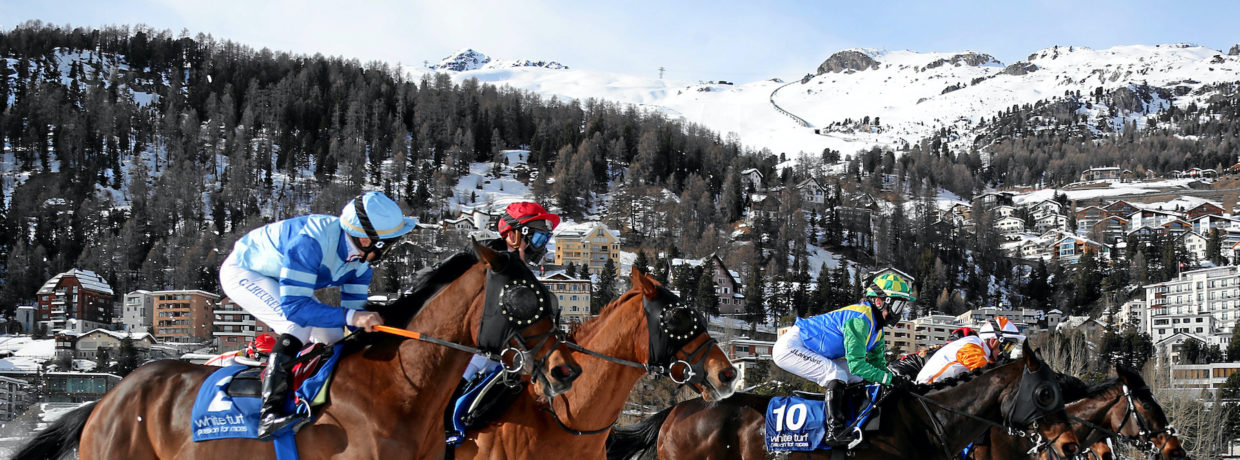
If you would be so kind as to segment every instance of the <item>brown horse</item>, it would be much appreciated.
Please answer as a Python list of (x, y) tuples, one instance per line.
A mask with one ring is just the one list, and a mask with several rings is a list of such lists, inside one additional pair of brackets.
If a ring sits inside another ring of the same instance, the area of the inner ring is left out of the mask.
[[(349, 458), (442, 458), (444, 450), (442, 415), (452, 391), (471, 354), (426, 342), (383, 336), (361, 351), (341, 357), (329, 394), (330, 400), (318, 417), (295, 437), (302, 459)], [(200, 385), (216, 369), (169, 360), (153, 362), (133, 372), (96, 404), (69, 414), (33, 441), (16, 458), (52, 458), (80, 439), (80, 459), (165, 459), (274, 458), (273, 445), (252, 439), (226, 439), (192, 442), (190, 411)], [(455, 272), (401, 300), (385, 314), (385, 320), (429, 336), (467, 346), (488, 338), (482, 332), (484, 311), (491, 312), (497, 303), (510, 318), (502, 343), (522, 347), (527, 339), (537, 341), (529, 352), (542, 359), (526, 368), (544, 376), (532, 380), (549, 396), (568, 390), (580, 368), (555, 337), (554, 297), (538, 283), (526, 265), (507, 253), (500, 253), (474, 243), (475, 258), (465, 254), (452, 259), (466, 258)]]
[(700, 315), (683, 307), (676, 295), (659, 285), (653, 278), (634, 269), (631, 276), (632, 288), (602, 309), (598, 316), (576, 328), (571, 337), (577, 344), (597, 353), (628, 362), (624, 365), (591, 355), (575, 355), (582, 365), (583, 375), (562, 398), (547, 400), (532, 390), (525, 391), (499, 419), (483, 429), (469, 434), (465, 442), (456, 449), (456, 458), (503, 459), (530, 458), (550, 454), (557, 458), (597, 459), (605, 456), (606, 433), (618, 417), (633, 386), (648, 371), (633, 365), (651, 366), (650, 350), (660, 348), (647, 325), (652, 322), (666, 326), (666, 332), (682, 335), (690, 339), (678, 348), (665, 347), (658, 352), (668, 355), (655, 361), (670, 363), (679, 360), (681, 366), (669, 366), (662, 372), (677, 381), (687, 382), (710, 401), (730, 397), (736, 372), (727, 357), (709, 336)]
[[(1065, 407), (1069, 415), (1084, 420), (1093, 427), (1072, 419), (1073, 429), (1083, 445), (1089, 445), (1092, 458), (1109, 459), (1109, 446), (1104, 442), (1108, 436), (1115, 442), (1129, 443), (1144, 453), (1156, 457), (1171, 460), (1179, 460), (1188, 458), (1159, 404), (1155, 401), (1149, 388), (1138, 373), (1125, 367), (1115, 366), (1116, 377), (1091, 387), (1072, 377), (1062, 377), (1061, 382), (1067, 402)], [(989, 447), (979, 447), (973, 454), (974, 459), (979, 460), (1028, 458), (1028, 446), (1026, 442), (1011, 437), (1001, 431), (991, 429)], [(1108, 432), (1096, 430), (1100, 427)]]
[[(894, 394), (882, 402), (879, 432), (866, 437), (870, 447), (851, 451), (849, 458), (930, 458), (958, 452), (992, 426), (964, 415), (968, 414), (1001, 424), (1019, 408), (1033, 405), (1041, 419), (1019, 429), (1030, 429), (1047, 440), (1056, 455), (1072, 456), (1077, 450), (1077, 440), (1070, 428), (1061, 404), (1055, 410), (1058, 387), (1048, 368), (1026, 344), (1021, 359), (989, 368), (981, 374), (972, 373), (934, 387), (942, 388), (925, 396), (938, 404), (949, 407), (951, 411), (924, 404), (909, 395)], [(615, 429), (608, 446), (608, 459), (626, 459), (655, 446), (659, 459), (736, 459), (755, 460), (769, 458), (765, 448), (765, 413), (770, 396), (739, 394), (713, 405), (696, 399), (680, 403), (634, 426)], [(806, 453), (792, 453), (789, 458), (831, 458), (829, 450)], [(1032, 390), (1025, 394), (1022, 383), (1026, 380)], [(935, 423), (944, 428), (941, 436), (936, 434)]]

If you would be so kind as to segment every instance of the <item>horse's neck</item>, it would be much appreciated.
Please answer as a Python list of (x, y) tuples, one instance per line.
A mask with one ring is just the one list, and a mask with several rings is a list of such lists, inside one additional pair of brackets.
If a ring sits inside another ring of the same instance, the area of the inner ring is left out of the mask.
[[(644, 374), (643, 370), (587, 356), (578, 359), (582, 372), (570, 391), (564, 394), (563, 401), (554, 401), (556, 411), (564, 411), (566, 403), (568, 410), (560, 413), (565, 422), (576, 428), (593, 429), (614, 421), (622, 409), (632, 388)], [(622, 304), (609, 309), (606, 314), (596, 318), (587, 330), (576, 338), (578, 344), (590, 350), (613, 357), (635, 362), (645, 362), (648, 337), (644, 314), (641, 309), (640, 295)]]
[[(1070, 415), (1084, 419), (1092, 423), (1114, 430), (1120, 428), (1109, 422), (1108, 421), (1121, 415), (1111, 415), (1113, 411), (1119, 410), (1122, 392), (1116, 385), (1092, 396), (1065, 404), (1065, 409)], [(1096, 430), (1076, 423), (1078, 438), (1085, 440), (1085, 434), (1091, 434)]]
[[(1015, 388), (1017, 380), (1005, 382), (1004, 377), (1008, 372), (993, 371), (989, 374), (975, 377), (971, 380), (959, 384), (954, 387), (940, 391), (928, 397), (950, 408), (1001, 424), (1003, 423), (1000, 407), (1004, 390), (1009, 387)], [(932, 405), (928, 405), (932, 417), (937, 417), (945, 431), (947, 446), (951, 452), (958, 452), (991, 427), (973, 419), (943, 410)], [(925, 413), (920, 404), (909, 399), (915, 411)]]

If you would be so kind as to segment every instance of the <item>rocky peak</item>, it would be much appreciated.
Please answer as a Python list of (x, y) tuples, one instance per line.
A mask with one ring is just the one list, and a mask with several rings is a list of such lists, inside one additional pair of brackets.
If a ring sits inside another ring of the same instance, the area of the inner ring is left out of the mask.
[(484, 54), (471, 49), (465, 49), (445, 58), (438, 63), (429, 66), (431, 70), (454, 71), (466, 71), (479, 69), (491, 61), (491, 58)]
[(1233, 56), (1240, 55), (1240, 44), (1237, 44), (1232, 46), (1228, 52), (1228, 56)]
[(835, 53), (831, 56), (820, 65), (817, 70), (817, 74), (851, 71), (861, 71), (878, 67), (879, 63), (870, 56), (860, 51), (854, 50), (846, 50)]
[(923, 67), (922, 70), (933, 69), (947, 64), (951, 64), (955, 66), (965, 65), (975, 67), (992, 64), (998, 65), (1002, 63), (990, 55), (982, 53), (968, 52), (958, 54), (946, 59), (939, 59), (932, 62)]

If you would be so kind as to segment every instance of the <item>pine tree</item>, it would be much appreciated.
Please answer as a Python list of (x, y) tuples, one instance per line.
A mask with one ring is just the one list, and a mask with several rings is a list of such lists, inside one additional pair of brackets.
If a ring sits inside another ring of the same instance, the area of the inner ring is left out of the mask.
[(596, 316), (604, 305), (612, 301), (618, 294), (616, 286), (617, 274), (617, 269), (615, 263), (611, 258), (607, 258), (603, 268), (597, 279), (594, 292), (591, 298), (591, 313)]
[(713, 277), (713, 270), (708, 269), (703, 271), (697, 282), (695, 297), (697, 308), (708, 315), (719, 316), (719, 301), (716, 292), (716, 287)]
[(636, 259), (633, 265), (633, 267), (639, 270), (643, 273), (650, 273), (649, 260), (645, 251), (638, 249)]
[(766, 294), (765, 291), (765, 281), (760, 264), (754, 263), (751, 268), (750, 275), (745, 287), (745, 313), (743, 317), (750, 325), (751, 334), (756, 332), (756, 325), (765, 320), (766, 314), (764, 298)]

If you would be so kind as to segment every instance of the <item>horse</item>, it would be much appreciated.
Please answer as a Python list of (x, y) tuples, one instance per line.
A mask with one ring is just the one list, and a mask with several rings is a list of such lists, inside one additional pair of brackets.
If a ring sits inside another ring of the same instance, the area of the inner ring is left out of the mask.
[[(535, 386), (549, 396), (566, 391), (581, 369), (558, 339), (558, 312), (554, 297), (515, 255), (495, 251), (475, 242), (474, 253), (455, 256), (433, 273), (425, 285), (381, 311), (386, 323), (433, 337), (410, 341), (394, 335), (363, 334), (362, 340), (374, 339), (356, 352), (341, 357), (329, 391), (330, 401), (316, 418), (294, 438), (302, 459), (349, 458), (442, 458), (444, 451), (442, 416), (458, 378), (472, 355), (423, 340), (435, 340), (465, 349), (486, 341), (517, 349), (523, 373), (532, 373)], [(274, 459), (273, 445), (253, 439), (225, 439), (192, 442), (190, 412), (201, 383), (217, 368), (168, 360), (152, 362), (134, 371), (99, 401), (65, 415), (22, 449), (15, 459), (57, 458), (77, 444), (80, 460), (153, 458), (206, 459), (236, 457)], [(528, 353), (543, 357), (536, 360), (524, 358)], [(487, 319), (496, 316), (506, 323)]]
[[(1063, 376), (1060, 380), (1067, 403), (1065, 408), (1072, 419), (1072, 427), (1082, 444), (1090, 446), (1089, 452), (1099, 459), (1109, 459), (1110, 446), (1106, 445), (1106, 438), (1127, 443), (1153, 458), (1180, 460), (1188, 458), (1159, 404), (1154, 399), (1148, 386), (1137, 372), (1124, 366), (1115, 366), (1116, 377), (1090, 387), (1074, 377)], [(1028, 458), (1026, 443), (1011, 437), (999, 430), (991, 429), (989, 446), (978, 448), (973, 455), (974, 460), (986, 460)]]
[[(848, 457), (858, 459), (887, 458), (924, 458), (940, 454), (951, 458), (993, 425), (1006, 425), (1005, 420), (1012, 420), (1011, 428), (1032, 431), (1047, 441), (1054, 454), (1070, 457), (1078, 451), (1077, 439), (1067, 422), (1052, 371), (1026, 343), (1021, 358), (934, 384), (923, 398), (895, 392), (881, 402), (880, 431), (868, 436), (869, 448), (850, 451)], [(765, 413), (771, 397), (742, 393), (712, 405), (697, 398), (677, 404), (633, 426), (616, 428), (608, 445), (608, 459), (625, 459), (655, 446), (659, 459), (736, 459), (753, 460), (769, 458), (765, 448)], [(792, 452), (788, 458), (831, 458), (832, 451)]]
[[(649, 370), (688, 384), (709, 400), (719, 400), (731, 396), (737, 372), (727, 357), (707, 333), (704, 318), (697, 312), (683, 305), (677, 296), (635, 268), (630, 277), (632, 288), (604, 307), (597, 316), (574, 329), (568, 338), (584, 349), (586, 358), (574, 355), (582, 365), (583, 373), (572, 389), (559, 399), (544, 400), (536, 391), (524, 391), (502, 416), (477, 432), (471, 433), (455, 452), (455, 458), (530, 458), (552, 451), (557, 458), (604, 458), (607, 433), (617, 419), (633, 386)], [(664, 336), (684, 337), (679, 342), (667, 344)]]

